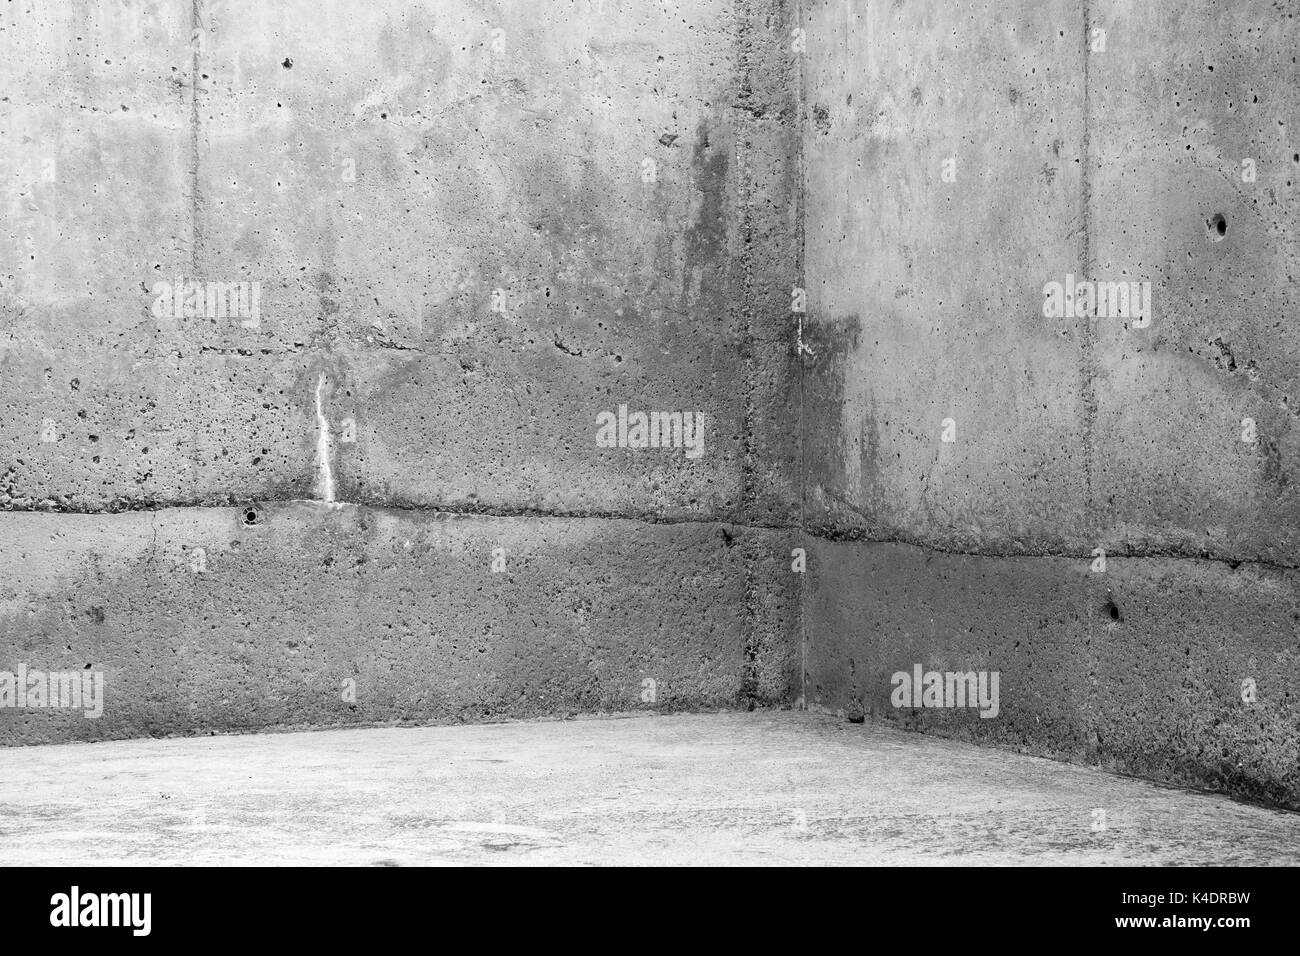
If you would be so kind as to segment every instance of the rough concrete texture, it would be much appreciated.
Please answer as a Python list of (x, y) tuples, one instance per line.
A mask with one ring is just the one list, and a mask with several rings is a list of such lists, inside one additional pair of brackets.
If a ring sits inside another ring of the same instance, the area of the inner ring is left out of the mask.
[[(1299, 807), (1294, 569), (1300, 504), (1290, 483), (1298, 349), (1285, 319), (1295, 309), (1298, 42), (1294, 16), (1267, 2), (846, 3), (841, 0), (555, 0), (397, 0), (381, 3), (168, 0), (0, 10), (0, 184), (0, 545), (0, 666), (101, 668), (111, 704), (100, 721), (0, 708), (0, 740), (14, 742), (403, 721), (494, 719), (599, 710), (805, 703)], [(892, 708), (889, 675), (915, 664), (1000, 670), (1000, 717)], [(1043, 316), (1043, 286), (1067, 277), (1152, 283), (1152, 320)], [(620, 407), (704, 414), (703, 451), (598, 447), (596, 417)], [(258, 282), (257, 319), (160, 313), (155, 282)], [(807, 574), (793, 573), (794, 546), (811, 547)], [(347, 507), (311, 505), (330, 488)]]
[(371, 730), (24, 748), (5, 755), (10, 771), (0, 783), (0, 860), (18, 866), (61, 864), (70, 852), (90, 865), (750, 864), (1066, 865), (1295, 865), (1300, 862), (1300, 816), (1176, 791), (1071, 766), (806, 715), (743, 714)]
[[(807, 372), (811, 422), (827, 419), (834, 427), (809, 429), (809, 494), (815, 521), (939, 545), (999, 553), (1111, 550), (1295, 563), (1295, 512), (1286, 475), (1296, 347), (1283, 319), (1295, 302), (1294, 266), (1300, 239), (1294, 204), (1300, 170), (1288, 124), (1300, 100), (1294, 19), (1267, 4), (1085, 4), (1062, 0), (1005, 5), (918, 3), (858, 10), (846, 22), (843, 4), (819, 4), (810, 13), (815, 72), (808, 82), (807, 273), (816, 335), (825, 351)], [(1144, 329), (1122, 319), (1045, 319), (1043, 286), (1068, 274), (1106, 281), (1151, 280), (1152, 320)], [(1258, 443), (1241, 442), (1243, 416), (1256, 418)], [(1105, 30), (1105, 50), (1088, 53), (1093, 30)], [(1253, 159), (1256, 181), (1241, 182), (1243, 158)], [(941, 442), (946, 417), (955, 420), (955, 442)], [(1206, 225), (1222, 213), (1227, 234)]]
[[(798, 369), (784, 339), (796, 260), (786, 230), (796, 214), (793, 103), (783, 32), (771, 30), (769, 4), (720, 0), (523, 2), (169, 0), (0, 10), (0, 177), (8, 203), (0, 237), (0, 510), (44, 515), (0, 514), (0, 670), (86, 668), (106, 673), (108, 703), (102, 719), (0, 707), (0, 739), (9, 742), (400, 721), (493, 719), (594, 710), (772, 705), (796, 697), (796, 593), (785, 526), (797, 510), (797, 422), (787, 407)], [(597, 447), (597, 415), (619, 409), (702, 414), (702, 451)], [(257, 317), (171, 314), (156, 282), (258, 282)], [(328, 480), (344, 510), (293, 502), (324, 497)], [(507, 572), (489, 572), (495, 547), (506, 548)], [(355, 705), (340, 699), (344, 679), (356, 680)]]
[[(1105, 575), (1090, 573), (1088, 564), (1061, 558), (1010, 558), (939, 554), (901, 543), (822, 543), (810, 557), (822, 570), (810, 580), (808, 615), (818, 625), (810, 638), (809, 701), (841, 707), (855, 700), (874, 718), (907, 727), (1104, 767), (1128, 773), (1295, 806), (1300, 790), (1300, 702), (1295, 695), (1295, 622), (1300, 619), (1300, 581), (1294, 572), (1243, 566), (1235, 571), (1218, 562), (1126, 558), (1111, 562)], [(999, 712), (988, 719), (969, 707), (935, 709), (892, 706), (893, 673), (911, 672), (917, 663), (927, 672), (999, 671)], [(1242, 681), (1254, 681), (1255, 701), (1242, 700)]]
[(789, 700), (793, 647), (784, 637), (797, 610), (792, 604), (755, 616), (744, 601), (748, 587), (777, 592), (788, 565), (779, 535), (714, 524), (650, 525), (634, 521), (428, 516), (302, 502), (243, 509), (190, 509), (102, 516), (4, 515), (0, 575), (0, 645), (32, 672), (102, 671), (105, 697), (102, 717), (86, 717), (82, 709), (0, 708), (0, 738), (8, 743), (375, 723), (488, 720), (586, 712), (741, 707)]
[[(910, 543), (969, 558), (872, 543), (822, 545), (808, 581), (809, 704), (839, 709), (859, 706), (904, 724), (1300, 806), (1300, 712), (1292, 690), (1300, 683), (1295, 581), (1300, 516), (1292, 482), (1299, 343), (1288, 319), (1297, 304), (1300, 73), (1296, 14), (1274, 3), (924, 2), (884, 5), (810, 4), (805, 137), (806, 276), (814, 357), (805, 361), (808, 523), (826, 539)], [(919, 663), (940, 670), (1001, 670), (1003, 709), (997, 720), (941, 709), (894, 709), (889, 675)], [(1045, 284), (1066, 279), (1152, 283), (1150, 323), (1136, 317), (1045, 317)], [(1248, 677), (1269, 688), (1248, 704), (1241, 687)], [(1095, 548), (1107, 551), (1107, 568), (1092, 564)]]
[[(765, 348), (787, 323), (751, 275), (776, 276), (789, 243), (766, 227), (773, 208), (787, 214), (792, 181), (785, 152), (756, 134), (746, 70), (781, 81), (763, 44), (749, 42), (744, 11), (720, 0), (643, 4), (611, 0), (556, 3), (543, 17), (532, 2), (281, 3), (177, 1), (34, 10), (10, 7), (4, 15), (6, 90), (0, 113), (9, 213), (0, 241), (5, 328), (0, 388), (6, 468), (0, 486), (9, 507), (82, 510), (312, 496), (318, 381), (325, 374), (322, 409), (337, 434), (350, 419), (357, 438), (334, 448), (340, 498), (358, 502), (481, 509), (706, 517), (782, 519), (795, 499), (789, 423), (773, 422), (795, 368), (787, 355)], [(703, 457), (597, 448), (595, 416), (623, 402), (634, 409), (694, 410), (707, 416)], [(154, 316), (154, 283), (174, 278), (261, 283), (257, 328), (226, 318)]]
[[(1078, 213), (1077, 147), (1080, 140), (1078, 37), (1057, 35), (1075, 20), (1075, 3), (1063, 0), (996, 8), (922, 3), (866, 8), (826, 2), (810, 9), (809, 123), (806, 132), (806, 264), (814, 358), (807, 371), (809, 519), (816, 524), (917, 538), (948, 547), (1009, 538), (1044, 507), (1060, 513), (1033, 522), (1034, 535), (1063, 535), (1081, 512), (1084, 467), (1079, 451), (1077, 342), (1046, 325), (1037, 303), (1045, 276), (1063, 275), (1078, 245), (1069, 230)], [(942, 161), (957, 156), (957, 185), (941, 182)], [(956, 420), (958, 442), (940, 443), (943, 419)]]

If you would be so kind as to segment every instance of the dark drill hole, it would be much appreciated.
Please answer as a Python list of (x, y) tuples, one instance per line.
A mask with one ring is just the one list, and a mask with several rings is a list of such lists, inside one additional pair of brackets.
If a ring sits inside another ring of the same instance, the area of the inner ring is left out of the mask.
[(244, 524), (250, 526), (258, 524), (261, 520), (261, 516), (257, 509), (249, 507), (245, 509), (243, 517)]
[(293, 67), (293, 62), (291, 58), (287, 58), (282, 62), (282, 66), (286, 69), (289, 69)]
[(1213, 241), (1219, 241), (1226, 235), (1227, 227), (1225, 217), (1221, 214), (1216, 214), (1209, 220), (1207, 220), (1207, 228)]
[(1120, 610), (1113, 600), (1107, 600), (1106, 609), (1111, 619), (1115, 621), (1123, 621), (1122, 615)]

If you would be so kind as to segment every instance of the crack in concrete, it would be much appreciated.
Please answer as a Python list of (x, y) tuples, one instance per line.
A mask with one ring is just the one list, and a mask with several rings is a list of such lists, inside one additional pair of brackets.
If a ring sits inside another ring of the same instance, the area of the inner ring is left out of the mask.
[[(398, 514), (509, 519), (524, 518), (564, 521), (569, 520), (623, 521), (653, 526), (721, 526), (754, 531), (785, 531), (831, 543), (886, 544), (900, 545), (938, 554), (987, 559), (1021, 559), (1056, 558), (1092, 562), (1092, 549), (1075, 551), (1059, 548), (983, 550), (947, 546), (908, 534), (882, 534), (860, 529), (847, 529), (774, 521), (741, 521), (722, 515), (711, 517), (681, 517), (644, 513), (594, 510), (556, 511), (551, 509), (364, 501), (353, 502), (328, 501), (335, 508), (351, 507)], [(0, 508), (0, 521), (5, 514), (55, 514), (69, 516), (96, 516), (147, 512), (154, 516), (165, 511), (227, 509), (236, 510), (253, 501), (259, 504), (322, 504), (322, 499), (278, 498), (227, 498), (217, 501), (132, 502), (130, 507), (117, 509), (10, 507)], [(1120, 546), (1106, 546), (1107, 559), (1200, 561), (1227, 565), (1234, 570), (1244, 565), (1281, 572), (1300, 571), (1300, 562), (1288, 563), (1257, 557), (1232, 557), (1174, 547), (1137, 549)]]
[[(982, 550), (946, 546), (918, 536), (903, 534), (882, 535), (865, 531), (814, 526), (803, 530), (818, 539), (832, 543), (899, 544), (939, 554), (990, 559), (1016, 559), (1059, 558), (1091, 562), (1094, 558), (1092, 551), (1072, 551), (1061, 548)], [(1174, 547), (1136, 549), (1119, 546), (1104, 546), (1107, 560), (1128, 559), (1198, 561), (1225, 564), (1234, 570), (1243, 565), (1285, 572), (1300, 571), (1300, 563), (1286, 563), (1258, 557), (1228, 557), (1205, 551), (1196, 551)]]

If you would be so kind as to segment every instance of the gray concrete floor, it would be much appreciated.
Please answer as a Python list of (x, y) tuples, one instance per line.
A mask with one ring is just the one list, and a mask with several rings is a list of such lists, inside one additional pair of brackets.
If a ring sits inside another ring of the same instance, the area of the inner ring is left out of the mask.
[(377, 729), (45, 746), (5, 750), (0, 796), (0, 860), (9, 865), (110, 864), (960, 864), (1300, 864), (1300, 816), (1156, 786), (1085, 769), (827, 717), (789, 712), (598, 719), (477, 726)]

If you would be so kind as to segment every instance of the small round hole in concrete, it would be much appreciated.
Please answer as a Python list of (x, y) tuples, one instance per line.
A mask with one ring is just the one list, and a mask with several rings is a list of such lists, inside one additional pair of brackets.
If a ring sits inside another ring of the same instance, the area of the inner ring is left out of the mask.
[(262, 519), (260, 511), (254, 507), (246, 507), (243, 512), (242, 519), (244, 524), (248, 526), (258, 525)]
[(1122, 613), (1116, 603), (1112, 600), (1107, 600), (1106, 609), (1112, 621), (1123, 621)]
[(1212, 241), (1221, 241), (1226, 235), (1227, 227), (1226, 218), (1220, 213), (1214, 215), (1211, 219), (1207, 220), (1207, 231)]

